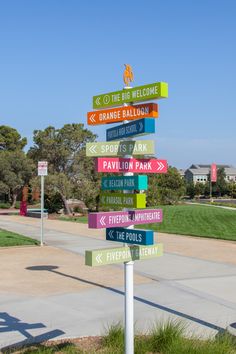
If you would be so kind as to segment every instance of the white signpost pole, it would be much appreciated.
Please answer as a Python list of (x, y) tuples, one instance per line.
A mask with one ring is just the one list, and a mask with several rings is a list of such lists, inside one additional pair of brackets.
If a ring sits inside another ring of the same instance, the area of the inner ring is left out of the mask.
[[(134, 261), (124, 262), (124, 266), (125, 298), (125, 354), (134, 354), (134, 308), (133, 285), (133, 273)], [(125, 176), (133, 176), (134, 174), (130, 172), (122, 174)], [(133, 229), (135, 225), (132, 225), (127, 228)], [(126, 158), (133, 158), (129, 155), (125, 155)], [(124, 193), (129, 193), (131, 192), (125, 189)], [(122, 122), (125, 124), (129, 123), (129, 121)], [(131, 87), (124, 87), (124, 89), (128, 89)], [(126, 102), (123, 106), (127, 106)], [(124, 209), (125, 212), (128, 209)], [(123, 244), (126, 246), (128, 244)], [(133, 139), (128, 139), (131, 140)]]
[(41, 175), (41, 246), (43, 246), (44, 232), (44, 177), (45, 176)]
[(40, 236), (41, 243), (40, 241), (41, 246), (43, 246), (44, 234), (44, 176), (47, 176), (48, 172), (48, 165), (47, 161), (39, 161), (38, 164), (38, 176), (41, 176), (41, 233), (40, 231), (41, 237)]

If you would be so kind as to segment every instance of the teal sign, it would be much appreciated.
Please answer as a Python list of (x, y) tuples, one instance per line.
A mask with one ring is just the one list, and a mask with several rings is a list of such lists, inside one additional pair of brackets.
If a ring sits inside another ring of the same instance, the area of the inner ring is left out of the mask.
[(157, 82), (151, 84), (140, 86), (134, 88), (117, 91), (96, 96), (93, 97), (93, 109), (99, 109), (105, 107), (116, 106), (121, 105), (124, 103), (130, 102), (143, 101), (155, 99), (166, 98), (168, 97), (168, 84), (165, 82)]
[(148, 188), (148, 177), (145, 175), (138, 175), (134, 176), (122, 176), (102, 177), (101, 185), (101, 189), (104, 190), (147, 190)]
[(143, 118), (145, 119), (140, 119), (126, 124), (122, 124), (117, 126), (113, 128), (107, 129), (106, 134), (106, 140), (109, 141), (113, 140), (117, 140), (130, 137), (142, 135), (155, 133), (155, 119), (153, 118)]
[(138, 230), (122, 228), (107, 228), (106, 231), (106, 240), (111, 241), (127, 243), (131, 244), (146, 245), (153, 245), (153, 238), (154, 232), (150, 230)]

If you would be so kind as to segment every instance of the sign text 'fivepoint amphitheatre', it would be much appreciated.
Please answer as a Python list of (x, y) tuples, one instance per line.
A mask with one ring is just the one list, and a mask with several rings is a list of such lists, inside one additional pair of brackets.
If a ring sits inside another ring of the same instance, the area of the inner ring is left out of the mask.
[(115, 206), (127, 208), (146, 208), (146, 195), (144, 194), (133, 194), (113, 193), (101, 193), (100, 196), (100, 204), (106, 206)]
[(119, 263), (137, 260), (149, 259), (161, 256), (163, 255), (163, 244), (156, 244), (149, 246), (134, 246), (109, 249), (110, 248), (85, 251), (85, 265), (92, 266), (100, 266), (110, 264)]
[(86, 156), (96, 157), (99, 156), (107, 156), (132, 155), (150, 155), (155, 153), (154, 141), (150, 140), (142, 140), (138, 141), (116, 141), (108, 142), (86, 143)]
[(164, 82), (157, 82), (151, 84), (140, 86), (134, 88), (122, 90), (104, 94), (98, 95), (93, 97), (93, 108), (97, 109), (105, 107), (122, 105), (123, 103), (130, 102), (142, 101), (154, 99), (167, 98), (168, 96), (168, 84)]
[(107, 228), (106, 231), (106, 240), (111, 241), (127, 243), (133, 244), (144, 245), (152, 245), (153, 243), (153, 238), (154, 232), (150, 230), (138, 230), (121, 228), (117, 227), (119, 228)]
[(132, 225), (139, 224), (156, 223), (162, 222), (163, 214), (161, 209), (147, 209), (145, 210), (132, 210), (128, 211), (106, 212), (99, 212), (89, 213), (88, 218), (88, 224), (89, 228), (94, 228), (96, 229), (112, 227), (126, 227)]
[(145, 175), (139, 175), (134, 176), (122, 176), (102, 177), (101, 184), (101, 189), (104, 190), (147, 190), (148, 186), (148, 177)]
[(120, 107), (109, 109), (96, 111), (92, 111), (87, 113), (87, 121), (88, 125), (95, 125), (121, 122), (125, 120), (132, 120), (142, 118), (158, 118), (158, 105), (154, 103), (147, 103), (145, 104), (141, 104), (133, 106)]
[(141, 135), (150, 134), (155, 133), (155, 120), (152, 118), (144, 118), (136, 121), (125, 124), (122, 124), (112, 128), (106, 130), (106, 140), (108, 141), (120, 139), (130, 137)]
[(167, 173), (167, 160), (149, 159), (140, 159), (118, 158), (97, 158), (96, 163), (96, 171), (99, 172), (121, 172), (126, 173), (124, 172), (143, 173)]

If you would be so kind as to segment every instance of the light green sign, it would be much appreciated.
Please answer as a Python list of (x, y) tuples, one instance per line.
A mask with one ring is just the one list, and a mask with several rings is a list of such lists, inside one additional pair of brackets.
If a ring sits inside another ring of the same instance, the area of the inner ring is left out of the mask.
[(101, 205), (108, 206), (115, 206), (127, 208), (146, 208), (146, 195), (144, 194), (133, 194), (113, 193), (101, 193), (100, 196), (100, 201)]
[(145, 101), (154, 99), (167, 98), (168, 96), (168, 84), (165, 82), (157, 82), (154, 83), (129, 89), (126, 89), (96, 96), (93, 97), (93, 109), (97, 109), (105, 107), (122, 105), (124, 103), (128, 102)]
[(86, 156), (91, 156), (95, 157), (104, 156), (113, 156), (136, 155), (151, 155), (155, 154), (155, 150), (154, 141), (150, 140), (139, 140), (135, 141), (116, 141), (108, 142), (86, 143)]
[(148, 246), (135, 246), (116, 248), (111, 248), (92, 250), (85, 250), (85, 265), (92, 266), (98, 266), (125, 262), (137, 260), (143, 260), (158, 257), (163, 255), (163, 244), (159, 243), (154, 245)]

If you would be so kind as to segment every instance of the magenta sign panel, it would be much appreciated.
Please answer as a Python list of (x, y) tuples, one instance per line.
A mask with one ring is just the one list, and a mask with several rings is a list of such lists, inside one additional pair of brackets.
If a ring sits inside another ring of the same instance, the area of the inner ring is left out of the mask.
[(96, 158), (96, 172), (121, 172), (126, 173), (124, 172), (143, 173), (167, 173), (167, 160), (149, 159), (144, 159), (124, 158)]
[(213, 163), (211, 166), (211, 182), (216, 182), (217, 180), (217, 168), (216, 164)]
[(136, 224), (142, 224), (162, 222), (163, 214), (161, 209), (147, 209), (145, 210), (138, 210), (115, 212), (103, 212), (89, 213), (88, 218), (88, 224), (89, 228), (94, 228), (96, 229), (114, 227), (124, 227)]

